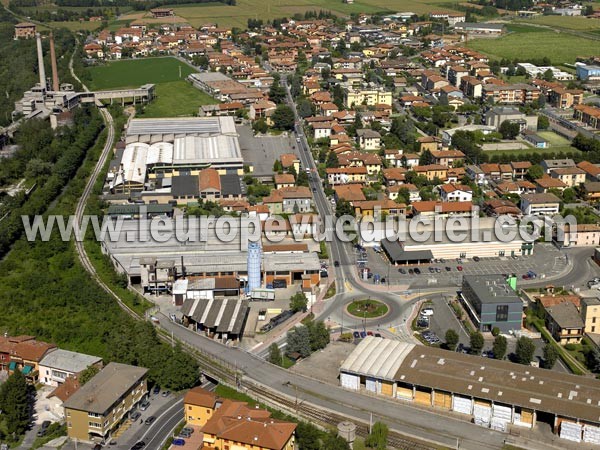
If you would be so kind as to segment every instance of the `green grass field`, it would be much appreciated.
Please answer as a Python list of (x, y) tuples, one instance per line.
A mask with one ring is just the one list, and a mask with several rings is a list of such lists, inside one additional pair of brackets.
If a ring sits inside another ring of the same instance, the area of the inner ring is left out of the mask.
[(71, 31), (77, 31), (81, 30), (90, 31), (94, 31), (98, 29), (102, 26), (102, 22), (94, 22), (86, 21), (82, 22), (78, 21), (64, 21), (62, 22), (50, 22), (50, 26), (57, 28), (65, 28)]
[(570, 146), (570, 141), (563, 137), (552, 131), (538, 131), (538, 135), (546, 140), (553, 146)]
[[(132, 87), (138, 87), (146, 83), (152, 83), (156, 84), (184, 80), (194, 69), (172, 57), (165, 57), (163, 58), (148, 58), (133, 60), (114, 61), (102, 66), (93, 67), (88, 69), (92, 78), (90, 85), (90, 89), (95, 90)], [(181, 68), (181, 79), (180, 76), (179, 68)]]
[[(186, 20), (192, 25), (196, 27), (206, 23), (216, 23), (220, 26), (229, 27), (246, 27), (248, 19), (261, 19), (265, 21), (271, 19), (285, 17), (290, 17), (297, 13), (304, 13), (311, 10), (327, 10), (340, 15), (348, 15), (352, 13), (373, 13), (387, 11), (393, 12), (402, 11), (412, 11), (418, 14), (425, 14), (433, 10), (453, 10), (456, 3), (452, 0), (357, 0), (352, 4), (347, 4), (340, 0), (237, 0), (235, 7), (219, 3), (206, 3), (195, 5), (173, 5), (176, 15)], [(164, 23), (165, 19), (152, 19), (149, 14), (132, 13), (128, 15), (122, 16), (120, 20), (137, 20), (141, 19), (149, 23)]]
[(568, 34), (541, 30), (532, 36), (533, 32), (523, 34), (519, 33), (510, 34), (499, 39), (478, 39), (469, 41), (469, 47), (482, 52), (491, 57), (499, 59), (503, 58), (524, 60), (536, 58), (548, 57), (554, 64), (567, 63), (574, 63), (578, 56), (587, 57), (600, 55), (600, 42)]
[(557, 27), (575, 30), (596, 30), (600, 29), (600, 19), (596, 19), (579, 16), (567, 17), (569, 16), (559, 16), (550, 15), (546, 16), (540, 16), (521, 21), (525, 23), (544, 25), (552, 27)]
[(218, 101), (207, 94), (197, 89), (186, 81), (172, 81), (158, 84), (156, 88), (156, 97), (145, 109), (141, 117), (165, 117), (192, 116), (198, 114), (199, 106), (218, 103)]

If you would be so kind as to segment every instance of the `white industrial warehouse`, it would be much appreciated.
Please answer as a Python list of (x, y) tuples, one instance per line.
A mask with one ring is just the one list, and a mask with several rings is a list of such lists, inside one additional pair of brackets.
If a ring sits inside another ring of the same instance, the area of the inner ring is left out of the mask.
[(340, 366), (340, 382), (343, 388), (355, 390), (363, 390), (423, 406), (451, 411), (468, 416), (479, 426), (507, 432), (510, 427), (533, 428), (539, 420), (548, 423), (560, 437), (576, 442), (600, 444), (600, 380), (470, 355), (369, 336), (362, 341)]

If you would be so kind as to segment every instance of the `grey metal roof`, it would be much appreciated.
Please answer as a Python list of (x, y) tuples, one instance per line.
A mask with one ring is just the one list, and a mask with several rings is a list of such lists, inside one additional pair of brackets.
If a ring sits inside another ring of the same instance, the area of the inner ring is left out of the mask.
[(236, 174), (226, 174), (220, 176), (221, 188), (221, 192), (222, 196), (226, 196), (231, 195), (236, 196), (241, 195), (242, 191), (240, 177)]
[(559, 326), (561, 329), (579, 329), (584, 327), (583, 321), (576, 306), (570, 302), (563, 302), (556, 305), (546, 308), (546, 311)]
[(187, 196), (191, 195), (198, 196), (199, 194), (199, 181), (197, 175), (181, 175), (173, 177), (172, 178), (171, 194), (174, 196)]
[(111, 410), (114, 405), (120, 401), (121, 397), (129, 392), (140, 383), (147, 373), (149, 369), (113, 362), (111, 362), (95, 376), (84, 385), (70, 397), (64, 404), (65, 408), (97, 413), (103, 415)]
[(402, 261), (403, 262), (430, 260), (434, 258), (431, 250), (419, 250), (407, 251), (396, 241), (391, 241), (387, 239), (384, 239), (380, 242), (383, 248), (391, 260), (394, 262)]
[(362, 340), (362, 341), (343, 363), (341, 367), (341, 372), (345, 372), (362, 375), (375, 378), (393, 381), (407, 354), (414, 348), (414, 344), (387, 339), (385, 340), (369, 336)]
[(468, 285), (483, 304), (490, 303), (517, 303), (522, 304), (522, 300), (518, 297), (512, 288), (508, 284), (503, 275), (498, 274), (494, 275), (463, 275), (463, 282), (468, 284)]
[(98, 363), (102, 361), (102, 358), (95, 356), (79, 353), (61, 349), (57, 349), (49, 353), (38, 363), (43, 366), (72, 373), (78, 373), (90, 366)]
[(175, 134), (217, 134), (222, 132), (219, 117), (204, 117), (200, 118), (173, 118), (151, 119), (133, 119), (131, 120), (126, 132), (128, 136), (137, 135)]
[(234, 299), (187, 299), (184, 303), (181, 310), (183, 315), (189, 317), (195, 322), (215, 331), (222, 333), (240, 334), (249, 309), (248, 300)]
[(277, 254), (272, 253), (263, 255), (263, 263), (265, 271), (286, 271), (309, 270), (320, 270), (321, 265), (317, 254), (313, 252), (309, 253)]

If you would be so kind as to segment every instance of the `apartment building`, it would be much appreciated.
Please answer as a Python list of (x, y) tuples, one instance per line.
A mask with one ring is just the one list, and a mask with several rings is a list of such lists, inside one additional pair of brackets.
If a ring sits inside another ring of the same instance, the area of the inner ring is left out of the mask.
[(39, 381), (46, 385), (56, 387), (65, 382), (68, 377), (76, 375), (91, 366), (102, 367), (102, 358), (61, 349), (57, 349), (47, 354), (39, 363)]
[(600, 129), (600, 108), (581, 104), (574, 107), (574, 118), (582, 122), (591, 127), (596, 129)]
[(501, 85), (489, 84), (483, 86), (483, 100), (486, 101), (491, 98), (495, 104), (523, 104), (532, 102), (538, 99), (540, 95), (540, 90), (532, 85), (524, 84)]
[(63, 404), (68, 436), (72, 439), (87, 442), (110, 440), (111, 436), (128, 417), (130, 413), (142, 400), (148, 393), (146, 378), (148, 369), (119, 363), (111, 362), (76, 392)]
[(559, 213), (560, 199), (551, 193), (537, 193), (535, 194), (523, 194), (521, 197), (521, 211), (526, 215), (554, 215)]
[(351, 108), (355, 105), (361, 105), (374, 106), (378, 104), (392, 105), (392, 92), (381, 89), (357, 89), (347, 88), (345, 92), (345, 104), (347, 108)]

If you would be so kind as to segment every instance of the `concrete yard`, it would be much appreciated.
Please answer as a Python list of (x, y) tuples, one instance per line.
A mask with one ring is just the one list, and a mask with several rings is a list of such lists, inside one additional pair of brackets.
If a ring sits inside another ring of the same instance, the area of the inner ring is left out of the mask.
[(341, 364), (350, 354), (356, 347), (353, 343), (349, 343), (338, 341), (332, 341), (325, 349), (313, 353), (309, 358), (299, 361), (291, 370), (297, 373), (325, 382), (338, 385), (339, 368)]
[(278, 159), (281, 154), (290, 153), (298, 153), (295, 138), (285, 133), (279, 136), (273, 136), (255, 137), (250, 126), (245, 125), (237, 127), (242, 155), (245, 163), (254, 167), (253, 175), (272, 175), (274, 161)]

